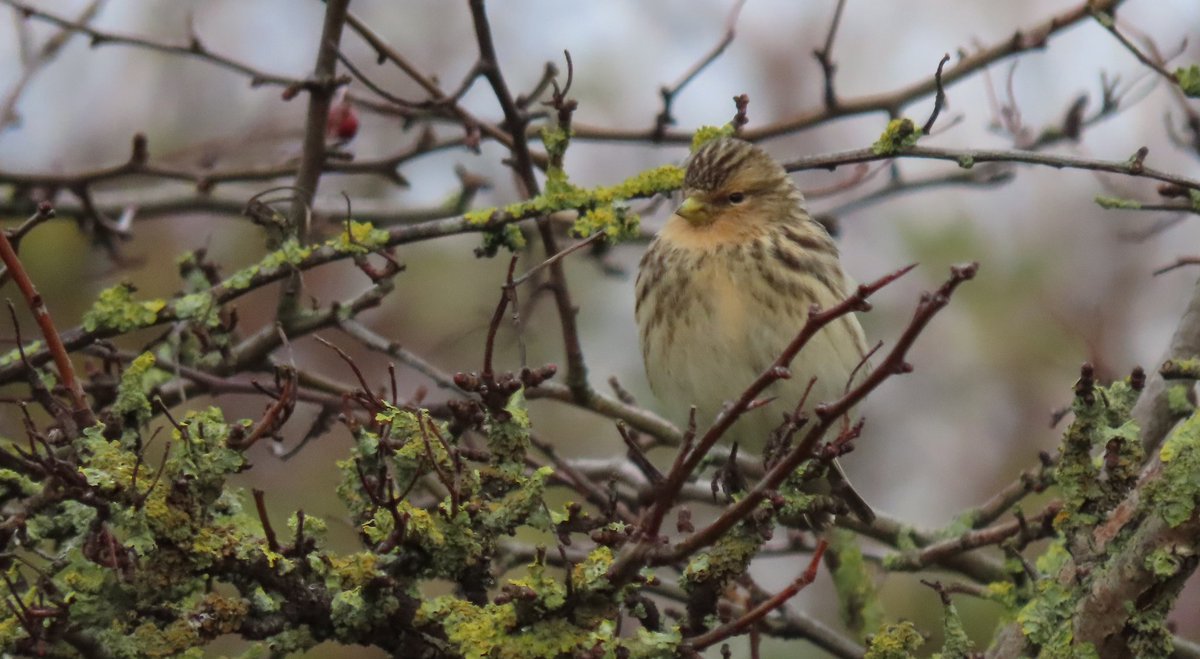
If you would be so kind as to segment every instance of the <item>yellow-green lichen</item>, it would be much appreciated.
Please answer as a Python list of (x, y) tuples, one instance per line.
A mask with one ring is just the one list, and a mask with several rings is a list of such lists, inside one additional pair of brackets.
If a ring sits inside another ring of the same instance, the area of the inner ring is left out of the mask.
[(335, 239), (334, 246), (339, 253), (364, 254), (386, 245), (389, 235), (387, 231), (377, 228), (369, 222), (349, 221), (339, 236)]
[(1158, 577), (1165, 579), (1172, 577), (1179, 572), (1186, 560), (1194, 556), (1196, 552), (1193, 548), (1179, 544), (1174, 544), (1160, 547), (1151, 552), (1145, 559), (1145, 566)]
[(1142, 203), (1136, 200), (1112, 196), (1100, 195), (1094, 196), (1094, 202), (1101, 207), (1107, 209), (1111, 209), (1138, 210), (1142, 208)]
[(465, 659), (536, 659), (574, 655), (589, 648), (589, 630), (576, 627), (565, 620), (553, 619), (543, 620), (525, 627), (518, 627), (515, 607), (511, 604), (477, 606), (460, 599), (444, 596), (423, 602), (414, 621), (420, 626), (438, 626), (443, 630), (447, 639)]
[(1166, 658), (1174, 656), (1174, 637), (1167, 619), (1173, 606), (1174, 597), (1159, 597), (1153, 599), (1145, 609), (1139, 610), (1133, 602), (1125, 602), (1126, 611), (1130, 614), (1122, 635), (1130, 651), (1130, 656), (1141, 658)]
[(1159, 457), (1163, 464), (1161, 476), (1147, 484), (1147, 501), (1150, 508), (1172, 527), (1176, 527), (1193, 517), (1200, 502), (1200, 455), (1200, 413), (1195, 413), (1176, 429), (1160, 448)]
[(878, 629), (882, 621), (883, 613), (876, 590), (857, 540), (857, 534), (843, 529), (833, 529), (829, 535), (830, 543), (827, 561), (833, 563), (832, 574), (839, 601), (839, 611), (843, 623), (861, 639)]
[(909, 659), (917, 649), (923, 645), (924, 640), (921, 634), (911, 622), (905, 621), (897, 623), (889, 624), (871, 638), (870, 643), (863, 659)]
[(1051, 578), (1038, 581), (1036, 596), (1018, 612), (1016, 619), (1023, 633), (1030, 642), (1043, 648), (1043, 652), (1069, 649), (1072, 645), (1073, 635), (1070, 619), (1076, 600), (1075, 594)]
[(498, 213), (498, 208), (494, 207), (485, 208), (467, 212), (463, 214), (464, 220), (469, 224), (477, 226), (486, 224)]
[(14, 363), (20, 360), (22, 349), (26, 355), (33, 354), (43, 349), (44, 345), (41, 340), (35, 340), (18, 349), (16, 348), (0, 356), (0, 366), (6, 366)]
[[(682, 185), (685, 170), (675, 165), (664, 165), (640, 173), (614, 185), (582, 188), (570, 184), (561, 174), (549, 181), (543, 193), (531, 199), (507, 205), (502, 209), (491, 207), (465, 213), (463, 218), (470, 224), (480, 226), (499, 219), (509, 220), (522, 219), (568, 210), (580, 211), (581, 217), (574, 228), (576, 235), (589, 235), (596, 230), (588, 225), (598, 225), (612, 238), (621, 239), (636, 235), (636, 215), (623, 208), (620, 202), (675, 191)], [(589, 211), (607, 212), (624, 217), (609, 217), (607, 222), (599, 222), (596, 217), (585, 219)], [(510, 233), (509, 238), (516, 240), (515, 236)]]
[(999, 603), (1004, 606), (1007, 610), (1014, 611), (1018, 603), (1016, 585), (1010, 581), (998, 581), (987, 584), (984, 590), (984, 596), (988, 599)]
[(550, 575), (543, 564), (536, 561), (528, 566), (528, 575), (520, 579), (513, 579), (508, 582), (515, 586), (528, 589), (536, 595), (536, 604), (544, 612), (552, 612), (558, 610), (566, 603), (567, 591), (565, 584), (558, 579)]
[(915, 145), (924, 132), (909, 118), (898, 118), (890, 121), (885, 130), (871, 148), (876, 155), (891, 155)]
[(361, 588), (339, 591), (333, 598), (330, 609), (330, 617), (336, 633), (346, 641), (353, 641), (363, 632), (390, 624), (390, 618), (399, 609), (400, 603), (399, 599), (386, 590)]
[(1178, 383), (1169, 385), (1166, 391), (1167, 395), (1168, 411), (1176, 417), (1184, 417), (1189, 415), (1196, 409), (1191, 399), (1192, 387)]
[(41, 490), (41, 485), (35, 482), (26, 476), (10, 469), (0, 467), (0, 500), (10, 501), (20, 497), (31, 495)]
[[(297, 265), (312, 255), (315, 247), (303, 245), (295, 238), (289, 238), (275, 251), (265, 256), (260, 262), (258, 266), (261, 271), (272, 270), (287, 265)], [(341, 243), (341, 237), (334, 239), (336, 245)]]
[(520, 228), (515, 224), (510, 223), (485, 231), (483, 235), (483, 242), (476, 252), (478, 256), (494, 257), (502, 247), (512, 254), (526, 247), (526, 239)]
[(958, 611), (953, 603), (947, 603), (944, 607), (944, 615), (943, 632), (944, 638), (943, 645), (940, 651), (933, 654), (931, 659), (968, 659), (975, 656), (974, 645), (967, 634)]
[(615, 242), (637, 235), (640, 221), (639, 216), (625, 207), (613, 204), (587, 210), (577, 219), (572, 228), (572, 232), (578, 237), (586, 237), (598, 233), (603, 233), (608, 241)]
[(553, 125), (547, 124), (541, 128), (540, 134), (542, 142), (551, 158), (560, 158), (565, 151), (574, 132), (569, 132), (559, 125)]
[(607, 577), (608, 571), (612, 564), (614, 559), (612, 551), (609, 547), (599, 546), (592, 550), (585, 560), (574, 566), (570, 577), (575, 588), (582, 591), (590, 591), (607, 590), (610, 584)]
[[(1137, 426), (1128, 418), (1139, 393), (1126, 381), (1117, 381), (1106, 387), (1090, 382), (1076, 393), (1072, 408), (1075, 418), (1064, 433), (1054, 477), (1063, 495), (1063, 507), (1054, 520), (1055, 527), (1071, 541), (1086, 544), (1092, 527), (1132, 483), (1127, 476), (1139, 469), (1132, 462), (1140, 462)], [(1102, 463), (1095, 458), (1096, 449), (1114, 449), (1124, 466), (1119, 461), (1109, 475), (1113, 480), (1101, 477)]]
[(101, 292), (90, 310), (84, 314), (82, 325), (85, 330), (91, 332), (102, 332), (123, 333), (154, 325), (158, 319), (158, 313), (167, 306), (167, 301), (160, 299), (137, 301), (133, 299), (134, 288), (129, 283), (120, 283)]
[(1161, 369), (1166, 379), (1200, 379), (1200, 358), (1173, 358), (1165, 362)]
[(749, 523), (743, 523), (736, 526), (719, 539), (713, 546), (692, 556), (680, 577), (680, 585), (689, 592), (701, 586), (725, 585), (744, 573), (763, 542), (762, 534)]
[(1186, 96), (1193, 98), (1200, 98), (1200, 65), (1194, 64), (1186, 67), (1179, 67), (1175, 70), (1174, 74), (1176, 81)]
[(612, 620), (602, 620), (594, 625), (578, 625), (567, 619), (552, 617), (539, 619), (531, 624), (520, 624), (515, 604), (509, 603), (478, 606), (455, 597), (444, 596), (423, 601), (413, 622), (420, 627), (440, 628), (450, 645), (465, 659), (544, 659), (552, 657), (590, 655), (609, 657), (625, 656), (631, 659), (666, 659), (674, 656), (682, 639), (677, 626), (661, 632), (651, 632), (643, 628), (632, 638), (619, 638)]
[(195, 320), (207, 327), (217, 327), (220, 323), (218, 312), (219, 308), (211, 293), (207, 291), (203, 291), (182, 296), (171, 301), (171, 308), (176, 318), (180, 320)]
[(726, 124), (722, 126), (714, 126), (706, 125), (699, 128), (694, 132), (691, 144), (691, 148), (692, 152), (697, 151), (700, 147), (709, 142), (724, 137), (729, 137), (735, 135), (735, 127), (731, 124)]
[(523, 388), (512, 395), (504, 409), (506, 418), (491, 417), (486, 427), (489, 448), (492, 452), (492, 463), (498, 465), (506, 463), (515, 464), (522, 462), (529, 447), (529, 438), (530, 422), (526, 406)]
[(84, 456), (78, 469), (90, 485), (101, 490), (113, 490), (130, 483), (137, 457), (133, 452), (124, 448), (118, 440), (108, 441), (103, 434), (104, 425), (96, 425), (86, 429), (80, 443)]
[(153, 414), (147, 394), (153, 386), (161, 382), (161, 377), (152, 371), (157, 359), (149, 352), (143, 353), (133, 360), (122, 375), (116, 398), (111, 409), (118, 415), (131, 415), (136, 425), (144, 424)]

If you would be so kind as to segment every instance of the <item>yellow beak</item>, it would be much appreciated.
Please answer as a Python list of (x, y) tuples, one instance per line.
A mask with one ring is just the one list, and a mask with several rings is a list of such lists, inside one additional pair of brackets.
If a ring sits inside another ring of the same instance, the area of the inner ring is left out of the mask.
[(698, 199), (694, 196), (689, 196), (684, 201), (676, 210), (675, 214), (683, 218), (693, 225), (705, 224), (710, 218), (712, 209), (708, 204)]

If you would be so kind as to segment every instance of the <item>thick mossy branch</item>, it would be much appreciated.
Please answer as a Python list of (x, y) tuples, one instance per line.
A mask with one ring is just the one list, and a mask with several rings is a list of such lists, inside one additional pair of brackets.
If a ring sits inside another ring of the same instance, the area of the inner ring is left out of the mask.
[[(638, 235), (639, 217), (627, 207), (628, 200), (645, 198), (677, 191), (683, 183), (684, 168), (676, 165), (663, 165), (643, 172), (614, 185), (582, 188), (571, 183), (565, 170), (553, 163), (560, 163), (571, 137), (559, 127), (547, 127), (542, 130), (542, 137), (552, 164), (546, 169), (546, 182), (542, 193), (530, 199), (501, 207), (491, 207), (465, 213), (464, 218), (473, 225), (499, 224), (495, 229), (488, 229), (478, 254), (492, 256), (502, 247), (515, 250), (524, 247), (524, 236), (510, 224), (500, 224), (510, 220), (542, 216), (564, 211), (576, 211), (578, 215), (571, 232), (580, 237), (603, 233), (609, 242), (618, 242)], [(712, 139), (735, 134), (734, 127), (728, 124), (720, 127), (704, 126), (697, 130), (693, 138), (692, 151)]]
[[(321, 244), (305, 246), (293, 239), (286, 240), (279, 248), (263, 257), (258, 263), (245, 267), (212, 286), (167, 299), (159, 298), (144, 300), (135, 299), (135, 288), (126, 283), (120, 283), (101, 292), (92, 307), (85, 313), (80, 330), (64, 332), (64, 342), (74, 349), (101, 339), (177, 321), (194, 323), (207, 330), (218, 329), (221, 324), (220, 311), (222, 305), (268, 283), (280, 280), (291, 273), (341, 258), (357, 257), (384, 248), (389, 240), (389, 233), (368, 223), (350, 221), (339, 235)], [(45, 359), (44, 344), (40, 341), (34, 341), (24, 346), (25, 354), (37, 363)], [(20, 352), (14, 349), (0, 357), (0, 367), (12, 366), (20, 360)], [(186, 270), (190, 263), (185, 259), (181, 261), (181, 270)]]
[[(1065, 432), (1055, 479), (1064, 498), (1063, 508), (1055, 520), (1055, 526), (1072, 544), (1072, 550), (1079, 555), (1087, 552), (1092, 529), (1106, 513), (1116, 506), (1132, 486), (1142, 462), (1137, 424), (1131, 418), (1132, 408), (1140, 392), (1131, 387), (1129, 381), (1119, 381), (1106, 388), (1098, 386), (1092, 381), (1089, 371), (1080, 379), (1072, 409), (1075, 419)], [(1103, 451), (1106, 460), (1096, 461), (1097, 451)]]
[(1079, 657), (1140, 656), (1169, 656), (1172, 642), (1166, 618), (1184, 582), (1200, 562), (1193, 544), (1200, 530), (1200, 415), (1193, 413), (1161, 446), (1156, 462), (1147, 471), (1131, 410), (1140, 392), (1141, 375), (1103, 387), (1095, 382), (1087, 367), (1076, 386), (1073, 422), (1065, 433), (1056, 478), (1065, 502), (1054, 524), (1060, 535), (1036, 561), (1036, 577), (1029, 592), (993, 584), (994, 599), (1018, 607), (1013, 624), (998, 634), (991, 651), (998, 656)]
[(498, 222), (504, 219), (533, 217), (571, 210), (580, 212), (572, 231), (577, 235), (586, 236), (601, 231), (613, 242), (637, 236), (638, 216), (627, 208), (624, 203), (632, 199), (644, 198), (677, 190), (683, 183), (683, 169), (675, 165), (664, 165), (641, 173), (615, 185), (580, 188), (571, 183), (562, 170), (549, 170), (544, 192), (531, 199), (499, 208), (492, 207), (470, 212), (464, 215), (466, 221), (479, 225)]

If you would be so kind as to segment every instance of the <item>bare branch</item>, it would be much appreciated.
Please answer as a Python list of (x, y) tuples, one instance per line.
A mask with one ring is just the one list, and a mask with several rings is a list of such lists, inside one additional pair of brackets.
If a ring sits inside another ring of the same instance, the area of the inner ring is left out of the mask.
[(267, 73), (250, 65), (210, 51), (195, 39), (186, 44), (172, 44), (135, 36), (117, 34), (92, 28), (86, 21), (76, 21), (56, 15), (19, 0), (0, 0), (0, 4), (9, 6), (28, 16), (90, 37), (92, 47), (111, 44), (130, 46), (178, 56), (196, 58), (250, 78), (251, 86), (274, 85), (294, 89), (309, 88), (326, 84), (319, 81), (309, 81)]
[(837, 0), (832, 20), (822, 47), (812, 52), (821, 67), (824, 81), (824, 102), (826, 110), (833, 111), (839, 106), (835, 91), (834, 78), (837, 68), (831, 57), (832, 49), (847, 0)]

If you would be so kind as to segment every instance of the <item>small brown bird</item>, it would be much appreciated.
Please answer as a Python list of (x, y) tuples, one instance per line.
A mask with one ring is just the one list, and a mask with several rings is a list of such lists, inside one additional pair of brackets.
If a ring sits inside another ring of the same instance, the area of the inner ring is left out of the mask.
[[(685, 199), (649, 247), (640, 264), (636, 287), (636, 314), (645, 366), (651, 386), (676, 421), (686, 418), (691, 405), (695, 405), (701, 430), (780, 355), (804, 324), (813, 303), (825, 309), (845, 299), (853, 287), (841, 269), (837, 248), (826, 230), (808, 215), (804, 198), (783, 167), (759, 147), (735, 138), (720, 138), (702, 145), (688, 161), (683, 187)], [(817, 378), (804, 410), (839, 397), (867, 349), (863, 332), (855, 315), (846, 315), (819, 331), (792, 361), (792, 378), (776, 382), (764, 395), (779, 397), (768, 409), (794, 410), (812, 378)], [(750, 452), (761, 452), (781, 416), (757, 409), (743, 415), (725, 436)], [(835, 463), (831, 479), (853, 513), (867, 522), (874, 517), (869, 507), (849, 488)]]

